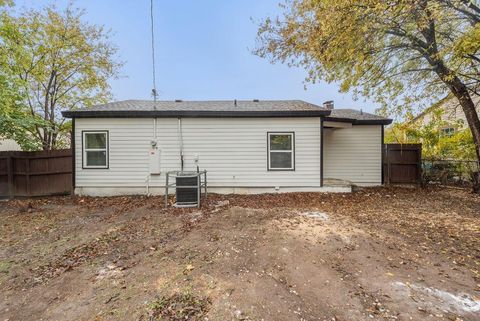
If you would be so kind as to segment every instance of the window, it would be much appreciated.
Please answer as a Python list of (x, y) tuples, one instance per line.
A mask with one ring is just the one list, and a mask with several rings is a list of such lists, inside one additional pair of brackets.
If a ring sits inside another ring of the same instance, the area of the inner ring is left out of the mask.
[(268, 133), (268, 170), (294, 170), (295, 168), (294, 164), (295, 160), (294, 149), (294, 133)]
[(455, 134), (455, 128), (451, 127), (445, 127), (447, 128), (442, 128), (441, 131), (441, 136), (451, 136)]
[(108, 168), (108, 131), (82, 131), (83, 138), (82, 142), (83, 148), (83, 168)]

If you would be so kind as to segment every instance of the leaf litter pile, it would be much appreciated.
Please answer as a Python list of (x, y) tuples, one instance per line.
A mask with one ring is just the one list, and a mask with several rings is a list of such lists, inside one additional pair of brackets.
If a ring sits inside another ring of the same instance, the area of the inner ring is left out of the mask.
[(428, 189), (396, 188), (365, 188), (350, 194), (297, 193), (250, 195), (210, 195), (201, 209), (163, 208), (163, 197), (58, 197), (0, 202), (0, 314), (7, 320), (43, 319), (48, 320), (390, 320), (478, 320), (480, 315), (480, 197), (467, 190), (435, 187)]
[(165, 320), (180, 321), (187, 320), (198, 321), (202, 320), (209, 309), (211, 303), (209, 298), (205, 298), (199, 297), (190, 292), (186, 292), (182, 293), (176, 293), (168, 297), (161, 297), (149, 304), (150, 313), (149, 318), (150, 321), (160, 321)]

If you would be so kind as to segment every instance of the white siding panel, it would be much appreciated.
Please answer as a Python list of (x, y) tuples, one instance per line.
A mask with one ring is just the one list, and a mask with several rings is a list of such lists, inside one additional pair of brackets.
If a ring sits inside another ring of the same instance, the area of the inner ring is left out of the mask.
[[(200, 168), (208, 171), (208, 186), (259, 187), (309, 187), (318, 187), (320, 183), (320, 122), (319, 118), (205, 118), (187, 118), (182, 120), (185, 170), (195, 170), (194, 155), (199, 154)], [(162, 175), (148, 175), (148, 152), (153, 135), (153, 119), (141, 118), (98, 118), (96, 119), (76, 119), (75, 127), (76, 151), (76, 187), (141, 187), (146, 185), (146, 178), (150, 177), (150, 187), (160, 187), (165, 185), (165, 171), (180, 170), (178, 130), (178, 120), (173, 118), (157, 118), (157, 135), (158, 145), (161, 150), (161, 165)], [(295, 132), (295, 171), (267, 171), (267, 132)], [(109, 169), (82, 169), (81, 132), (85, 130), (109, 130)]]
[(357, 125), (350, 128), (338, 129), (329, 129), (325, 130), (324, 139), (324, 175), (325, 179), (339, 179), (352, 182), (361, 185), (381, 185), (381, 130), (382, 126), (376, 125)]
[(0, 151), (21, 151), (22, 149), (20, 145), (15, 141), (11, 139), (4, 139), (0, 137)]

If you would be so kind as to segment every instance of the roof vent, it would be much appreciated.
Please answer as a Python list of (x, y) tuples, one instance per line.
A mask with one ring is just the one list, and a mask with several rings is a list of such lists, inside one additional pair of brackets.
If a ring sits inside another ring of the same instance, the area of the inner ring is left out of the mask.
[(183, 100), (179, 99), (175, 99), (175, 102), (178, 103), (183, 102)]
[(334, 101), (332, 100), (328, 101), (326, 101), (323, 103), (323, 107), (330, 110), (334, 109)]
[(259, 102), (259, 99), (253, 99), (253, 102)]

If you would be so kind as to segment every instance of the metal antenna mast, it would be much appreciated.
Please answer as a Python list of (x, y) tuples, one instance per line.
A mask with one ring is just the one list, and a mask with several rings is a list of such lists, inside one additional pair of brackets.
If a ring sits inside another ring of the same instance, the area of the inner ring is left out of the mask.
[(156, 102), (158, 94), (157, 93), (156, 85), (155, 56), (155, 48), (154, 27), (154, 15), (153, 0), (150, 0), (150, 8), (151, 28), (151, 39), (152, 59), (152, 67), (153, 85), (152, 94), (154, 101), (154, 109), (156, 109)]

